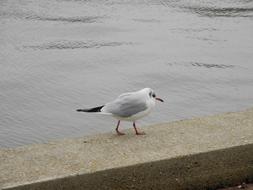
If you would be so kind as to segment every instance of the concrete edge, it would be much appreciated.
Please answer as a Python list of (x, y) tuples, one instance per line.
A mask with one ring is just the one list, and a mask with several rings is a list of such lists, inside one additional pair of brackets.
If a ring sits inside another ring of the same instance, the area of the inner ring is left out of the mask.
[(123, 190), (128, 189), (171, 189), (175, 190), (184, 189), (194, 190), (203, 189), (215, 189), (227, 186), (236, 185), (242, 182), (253, 182), (253, 144), (239, 146), (208, 152), (184, 156), (163, 160), (140, 164), (125, 167), (106, 170), (93, 173), (77, 175), (43, 181), (12, 187), (7, 187), (3, 189), (10, 190), (26, 190), (24, 189), (39, 190), (45, 189), (49, 190), (76, 189), (90, 189), (94, 190), (99, 189)]

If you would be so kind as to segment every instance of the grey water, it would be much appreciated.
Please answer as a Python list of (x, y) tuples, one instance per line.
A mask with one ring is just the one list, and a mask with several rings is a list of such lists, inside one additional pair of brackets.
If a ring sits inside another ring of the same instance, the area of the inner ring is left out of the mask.
[[(57, 139), (82, 136), (106, 132), (114, 132), (116, 122), (113, 118), (76, 112), (76, 108), (87, 108), (101, 105), (112, 100), (120, 94), (129, 91), (134, 91), (146, 87), (154, 89), (157, 95), (166, 101), (162, 103), (158, 103), (154, 111), (147, 117), (137, 122), (137, 126), (142, 126), (144, 131), (148, 125), (226, 112), (238, 111), (253, 107), (253, 0), (42, 0), (0, 0), (0, 147), (4, 148), (36, 143), (42, 143)], [(122, 129), (131, 128), (131, 123), (123, 122)]]

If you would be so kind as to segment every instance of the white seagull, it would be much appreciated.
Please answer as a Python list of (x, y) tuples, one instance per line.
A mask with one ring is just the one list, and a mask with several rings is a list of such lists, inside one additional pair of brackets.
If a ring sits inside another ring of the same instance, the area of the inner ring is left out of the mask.
[(154, 106), (155, 106), (156, 100), (163, 102), (165, 102), (160, 98), (156, 97), (156, 95), (152, 89), (148, 88), (146, 88), (139, 90), (140, 91), (124, 93), (119, 96), (115, 100), (105, 104), (105, 105), (100, 106), (88, 109), (78, 109), (75, 111), (82, 112), (96, 112), (98, 113), (110, 115), (114, 117), (118, 120), (116, 131), (118, 135), (124, 135), (124, 133), (120, 132), (119, 129), (120, 121), (122, 120), (129, 121), (133, 122), (133, 126), (135, 130), (136, 135), (143, 135), (146, 133), (142, 132), (138, 132), (138, 131), (135, 124), (136, 120), (137, 120), (149, 114)]

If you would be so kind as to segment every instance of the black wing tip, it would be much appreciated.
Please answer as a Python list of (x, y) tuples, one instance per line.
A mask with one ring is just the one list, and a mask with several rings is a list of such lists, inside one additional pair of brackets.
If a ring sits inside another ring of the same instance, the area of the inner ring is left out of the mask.
[(80, 112), (101, 112), (101, 110), (104, 106), (105, 105), (97, 107), (96, 107), (88, 109), (78, 109), (75, 111)]
[(83, 109), (78, 109), (75, 111), (80, 112), (85, 112), (85, 110)]

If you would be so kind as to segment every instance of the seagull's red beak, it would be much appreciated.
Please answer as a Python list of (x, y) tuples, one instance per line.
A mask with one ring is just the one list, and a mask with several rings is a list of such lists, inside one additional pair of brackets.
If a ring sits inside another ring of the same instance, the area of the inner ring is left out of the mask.
[(156, 97), (155, 99), (161, 102), (165, 102), (160, 98)]

